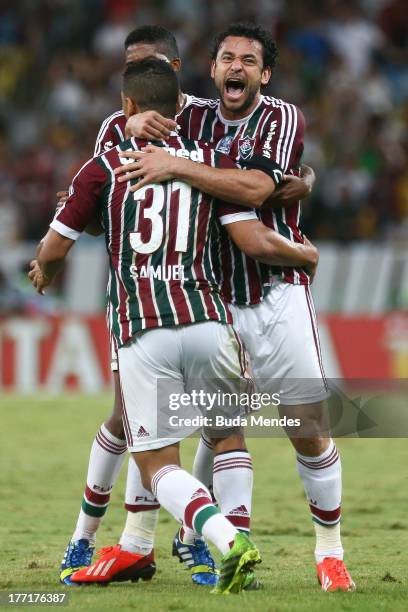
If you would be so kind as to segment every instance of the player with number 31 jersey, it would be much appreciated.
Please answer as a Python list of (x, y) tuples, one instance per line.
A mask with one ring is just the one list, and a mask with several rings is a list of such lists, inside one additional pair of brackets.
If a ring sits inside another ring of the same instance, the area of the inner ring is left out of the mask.
[[(227, 204), (215, 206), (213, 199), (184, 183), (177, 181), (147, 186), (134, 193), (129, 192), (126, 184), (115, 182), (114, 169), (122, 163), (121, 150), (140, 150), (146, 142), (133, 138), (88, 162), (74, 179), (69, 200), (53, 221), (50, 227), (75, 240), (95, 214), (100, 214), (106, 233), (107, 247), (110, 257), (110, 279), (108, 287), (110, 326), (120, 347), (138, 331), (154, 327), (179, 325), (208, 320), (214, 320), (231, 323), (232, 319), (228, 309), (221, 298), (211, 259), (211, 248), (217, 237), (215, 219), (223, 215), (238, 212), (242, 218), (255, 216), (252, 212)], [(219, 167), (235, 167), (227, 157), (202, 144), (180, 138), (174, 133), (165, 145), (165, 150), (171, 155), (182, 155), (199, 162)]]
[[(233, 216), (234, 223), (247, 220), (258, 221), (254, 211), (219, 202), (182, 182), (176, 181), (147, 186), (133, 193), (129, 191), (127, 183), (118, 183), (113, 170), (123, 163), (121, 151), (142, 149), (146, 142), (134, 138), (87, 162), (73, 180), (68, 201), (57, 213), (50, 228), (75, 241), (94, 216), (100, 214), (106, 236), (106, 244), (110, 259), (110, 278), (108, 292), (110, 311), (110, 326), (120, 347), (138, 331), (154, 327), (179, 325), (209, 320), (231, 323), (232, 319), (228, 308), (221, 297), (212, 258), (219, 236), (216, 219), (220, 219), (221, 224), (228, 224)], [(226, 156), (205, 144), (181, 138), (175, 134), (165, 143), (161, 143), (168, 154), (187, 158), (219, 168), (235, 168), (233, 162)], [(302, 259), (294, 249), (294, 258)], [(290, 250), (291, 246), (281, 241)]]

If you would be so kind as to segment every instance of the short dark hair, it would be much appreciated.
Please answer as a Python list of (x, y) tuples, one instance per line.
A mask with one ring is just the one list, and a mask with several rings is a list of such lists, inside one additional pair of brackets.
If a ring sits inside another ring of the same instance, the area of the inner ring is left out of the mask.
[(137, 28), (129, 33), (125, 40), (125, 49), (134, 44), (141, 43), (156, 45), (159, 51), (161, 52), (170, 60), (179, 58), (179, 52), (176, 40), (173, 34), (168, 30), (160, 26), (152, 25), (147, 25)]
[(179, 85), (176, 73), (168, 62), (154, 57), (148, 57), (141, 60), (128, 63), (123, 74), (123, 91), (124, 95), (130, 97), (139, 107), (141, 111), (154, 110), (166, 117), (174, 118), (179, 94)]
[(276, 45), (269, 31), (258, 25), (248, 22), (238, 22), (232, 24), (224, 31), (220, 33), (214, 38), (211, 50), (211, 58), (215, 60), (222, 42), (229, 36), (245, 37), (246, 38), (258, 41), (263, 46), (263, 57), (264, 67), (270, 67), (271, 69), (275, 66), (278, 53)]

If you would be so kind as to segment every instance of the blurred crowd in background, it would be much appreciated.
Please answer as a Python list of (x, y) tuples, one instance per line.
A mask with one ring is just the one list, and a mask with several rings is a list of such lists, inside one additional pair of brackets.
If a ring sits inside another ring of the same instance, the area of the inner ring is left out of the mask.
[(209, 74), (209, 48), (213, 35), (235, 20), (254, 20), (273, 31), (279, 50), (279, 60), (267, 93), (299, 105), (308, 121), (304, 161), (315, 169), (318, 178), (313, 195), (304, 206), (304, 229), (312, 239), (342, 241), (389, 239), (399, 243), (408, 239), (408, 13), (406, 0), (114, 0), (0, 0), (0, 246), (6, 248), (23, 240), (36, 240), (43, 235), (56, 204), (56, 191), (66, 189), (76, 171), (93, 153), (95, 138), (102, 120), (120, 107), (120, 76), (124, 60), (123, 42), (128, 32), (143, 24), (160, 24), (171, 30), (177, 38), (183, 63), (181, 81), (184, 92), (212, 98), (215, 93)]

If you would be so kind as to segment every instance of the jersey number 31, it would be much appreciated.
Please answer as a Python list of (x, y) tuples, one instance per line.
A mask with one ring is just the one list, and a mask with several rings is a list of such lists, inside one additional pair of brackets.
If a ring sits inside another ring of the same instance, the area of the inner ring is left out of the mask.
[[(136, 227), (141, 228), (146, 220), (151, 220), (151, 231), (149, 240), (143, 243), (141, 231), (132, 232), (129, 234), (130, 244), (134, 252), (142, 254), (150, 254), (158, 250), (162, 245), (164, 235), (168, 233), (169, 229), (164, 227), (164, 221), (162, 212), (168, 197), (168, 202), (164, 217), (168, 219), (170, 215), (170, 197), (172, 201), (171, 205), (175, 205), (175, 196), (178, 197), (178, 212), (175, 247), (176, 252), (187, 252), (191, 202), (192, 198), (191, 187), (183, 182), (169, 182), (164, 185), (159, 184), (147, 185), (134, 193), (134, 198), (139, 204), (136, 219)], [(146, 207), (142, 206), (147, 200), (151, 201), (151, 205)], [(141, 209), (143, 217), (139, 218)], [(171, 192), (168, 191), (171, 185)]]

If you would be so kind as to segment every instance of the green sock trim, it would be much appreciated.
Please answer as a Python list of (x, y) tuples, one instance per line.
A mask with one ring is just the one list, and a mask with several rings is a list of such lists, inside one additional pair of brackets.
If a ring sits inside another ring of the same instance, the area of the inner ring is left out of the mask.
[(205, 523), (208, 519), (215, 515), (220, 514), (220, 511), (214, 506), (208, 506), (197, 512), (197, 513), (194, 519), (193, 529), (202, 536), (202, 530)]
[(317, 518), (314, 516), (312, 516), (312, 521), (322, 526), (330, 528), (335, 526), (340, 523), (340, 518), (336, 523), (332, 524), (328, 525), (328, 524), (321, 521)]
[(106, 513), (107, 507), (107, 506), (103, 507), (99, 507), (88, 504), (83, 498), (82, 505), (82, 509), (84, 513), (90, 516), (95, 517), (102, 517)]

